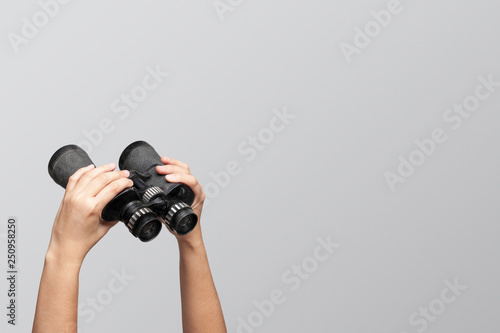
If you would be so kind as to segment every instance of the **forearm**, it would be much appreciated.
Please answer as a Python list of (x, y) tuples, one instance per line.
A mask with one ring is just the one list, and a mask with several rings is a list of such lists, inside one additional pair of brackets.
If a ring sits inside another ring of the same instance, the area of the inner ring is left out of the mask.
[(203, 332), (213, 333), (227, 332), (221, 306), (213, 280), (210, 269), (206, 252), (199, 227), (197, 227), (190, 235), (190, 241), (179, 241), (180, 261), (180, 280), (182, 307), (182, 315), (183, 329), (184, 333)]
[(77, 320), (78, 312), (77, 308), (78, 298), (79, 270), (80, 272), (81, 263), (67, 260), (62, 258), (49, 250), (45, 258), (45, 262), (41, 279), (34, 321), (33, 328), (33, 333), (50, 333), (54, 332), (67, 333), (77, 333)]

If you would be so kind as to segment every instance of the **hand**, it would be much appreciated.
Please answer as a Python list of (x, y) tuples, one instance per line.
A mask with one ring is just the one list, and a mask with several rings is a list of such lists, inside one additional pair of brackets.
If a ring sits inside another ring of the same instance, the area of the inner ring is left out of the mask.
[(124, 189), (133, 185), (132, 180), (128, 179), (129, 171), (112, 171), (116, 168), (116, 164), (109, 164), (96, 168), (92, 165), (80, 169), (71, 176), (66, 187), (66, 191), (54, 222), (48, 254), (50, 256), (77, 264), (81, 264), (88, 251), (119, 221), (105, 222), (101, 219), (101, 212), (108, 202)]
[(191, 232), (184, 236), (180, 236), (172, 232), (176, 237), (179, 242), (197, 242), (201, 241), (201, 233), (200, 222), (203, 205), (205, 199), (205, 195), (202, 186), (198, 181), (191, 173), (188, 165), (187, 164), (177, 160), (163, 156), (161, 160), (165, 165), (156, 167), (156, 171), (160, 174), (165, 175), (166, 181), (177, 183), (182, 183), (190, 187), (195, 194), (195, 198), (191, 207), (193, 211), (198, 217), (198, 222), (195, 228)]

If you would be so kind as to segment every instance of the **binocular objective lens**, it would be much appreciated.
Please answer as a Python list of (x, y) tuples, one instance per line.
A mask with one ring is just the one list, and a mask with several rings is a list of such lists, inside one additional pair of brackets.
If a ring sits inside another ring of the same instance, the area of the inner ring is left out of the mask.
[(182, 229), (186, 227), (187, 226), (192, 223), (192, 220), (190, 216), (187, 216), (183, 218), (179, 223), (179, 228)]
[(148, 223), (141, 229), (140, 234), (140, 238), (143, 239), (148, 239), (148, 240), (156, 236), (157, 232), (157, 226), (158, 226), (156, 222), (151, 222), (149, 223)]

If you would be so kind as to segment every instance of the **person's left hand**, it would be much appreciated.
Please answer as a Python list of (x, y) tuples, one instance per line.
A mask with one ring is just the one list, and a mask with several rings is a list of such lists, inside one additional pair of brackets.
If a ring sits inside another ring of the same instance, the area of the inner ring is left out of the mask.
[(196, 178), (192, 175), (189, 167), (186, 163), (170, 158), (164, 156), (160, 158), (164, 165), (156, 167), (156, 171), (160, 174), (165, 175), (167, 182), (182, 183), (190, 187), (190, 189), (194, 192), (195, 196), (194, 201), (191, 206), (192, 210), (198, 217), (198, 222), (195, 228), (191, 232), (184, 236), (180, 236), (174, 233), (169, 229), (176, 237), (179, 242), (201, 242), (201, 231), (200, 222), (203, 205), (205, 198), (205, 194), (201, 185)]

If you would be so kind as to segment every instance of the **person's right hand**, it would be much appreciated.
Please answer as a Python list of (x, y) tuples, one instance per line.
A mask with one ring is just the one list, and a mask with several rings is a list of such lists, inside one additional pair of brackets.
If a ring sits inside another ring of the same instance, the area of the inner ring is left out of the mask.
[(128, 179), (129, 171), (112, 171), (117, 167), (113, 163), (96, 168), (92, 165), (80, 169), (71, 176), (66, 187), (66, 191), (54, 222), (48, 254), (54, 256), (59, 259), (63, 258), (76, 264), (81, 263), (88, 252), (118, 221), (110, 222), (104, 222), (101, 218), (101, 213), (106, 204), (124, 189), (133, 185), (132, 180)]

